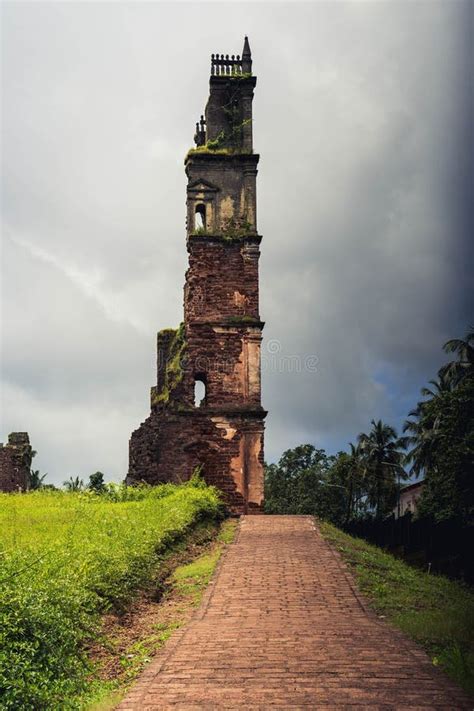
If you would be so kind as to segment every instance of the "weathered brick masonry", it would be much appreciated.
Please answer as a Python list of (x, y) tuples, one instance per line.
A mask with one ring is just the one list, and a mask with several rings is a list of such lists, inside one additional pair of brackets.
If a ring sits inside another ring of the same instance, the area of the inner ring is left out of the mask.
[(32, 449), (30, 445), (28, 433), (24, 432), (16, 432), (9, 434), (7, 445), (0, 444), (0, 491), (5, 492), (11, 492), (24, 491), (29, 487), (30, 475), (30, 470), (32, 458)]
[[(201, 466), (204, 478), (221, 489), (234, 513), (260, 512), (263, 500), (263, 437), (265, 412), (261, 406), (260, 351), (262, 327), (259, 312), (258, 271), (260, 237), (256, 223), (256, 179), (259, 156), (252, 152), (252, 102), (256, 79), (252, 74), (250, 49), (246, 37), (242, 57), (212, 55), (209, 99), (204, 116), (196, 126), (196, 149), (190, 150), (184, 162), (187, 178), (187, 246), (189, 261), (184, 290), (184, 323), (176, 330), (168, 329), (157, 333), (157, 384), (151, 390), (151, 415), (131, 436), (128, 481), (153, 483), (188, 480), (197, 466)], [(196, 401), (196, 382), (200, 382), (205, 394), (200, 403)]]

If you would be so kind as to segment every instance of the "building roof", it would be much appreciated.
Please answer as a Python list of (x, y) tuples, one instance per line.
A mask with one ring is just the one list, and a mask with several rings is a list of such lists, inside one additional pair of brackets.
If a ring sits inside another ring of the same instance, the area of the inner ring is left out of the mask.
[(424, 480), (420, 480), (420, 481), (414, 483), (406, 486), (400, 489), (400, 494), (410, 491), (414, 491), (420, 488), (424, 485)]

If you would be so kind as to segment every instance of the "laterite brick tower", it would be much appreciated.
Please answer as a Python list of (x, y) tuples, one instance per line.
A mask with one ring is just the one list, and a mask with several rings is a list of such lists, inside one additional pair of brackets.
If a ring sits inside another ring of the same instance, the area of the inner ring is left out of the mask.
[(184, 323), (176, 330), (168, 329), (158, 333), (158, 379), (151, 392), (151, 415), (131, 436), (128, 483), (143, 481), (153, 484), (168, 481), (186, 481), (199, 465), (205, 480), (223, 491), (229, 508), (235, 513), (260, 513), (263, 500), (263, 440), (265, 412), (261, 406), (260, 351), (263, 324), (259, 315), (258, 270), (260, 236), (256, 224), (256, 179), (259, 156), (253, 153), (252, 130), (252, 102), (256, 79), (253, 75), (249, 43), (246, 37), (242, 57), (212, 55), (209, 99), (203, 116), (196, 126), (195, 149), (190, 150), (185, 160), (187, 179), (187, 246), (189, 261), (184, 292)]

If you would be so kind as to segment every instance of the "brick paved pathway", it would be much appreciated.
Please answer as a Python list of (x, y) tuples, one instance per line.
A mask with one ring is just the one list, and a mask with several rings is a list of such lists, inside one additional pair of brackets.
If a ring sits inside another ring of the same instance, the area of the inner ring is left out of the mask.
[(237, 541), (229, 547), (195, 617), (166, 647), (163, 653), (153, 662), (118, 708), (122, 711), (161, 709), (251, 709), (346, 708), (351, 707), (431, 709), (463, 709), (472, 707), (460, 690), (448, 681), (429, 661), (423, 651), (367, 610), (355, 589), (353, 580), (338, 555), (321, 536), (311, 517), (297, 516), (242, 517)]

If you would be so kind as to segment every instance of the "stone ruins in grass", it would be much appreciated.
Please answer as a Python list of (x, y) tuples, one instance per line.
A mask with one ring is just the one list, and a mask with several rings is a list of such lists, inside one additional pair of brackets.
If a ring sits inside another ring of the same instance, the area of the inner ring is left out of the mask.
[(184, 290), (184, 321), (178, 328), (159, 331), (157, 341), (157, 384), (151, 390), (151, 414), (131, 436), (128, 483), (147, 482), (153, 484), (169, 481), (187, 481), (198, 466), (206, 482), (222, 490), (227, 504), (234, 513), (259, 513), (263, 502), (263, 441), (265, 412), (261, 404), (260, 352), (263, 324), (260, 319), (258, 267), (261, 237), (257, 232), (256, 213), (256, 179), (259, 156), (253, 152), (252, 127), (252, 103), (256, 79), (253, 75), (249, 43), (246, 37), (242, 56), (212, 55), (209, 97), (204, 114), (196, 125), (195, 148), (190, 150), (184, 162), (187, 179), (187, 246), (189, 261)]
[(30, 470), (33, 453), (30, 443), (28, 433), (24, 432), (13, 432), (8, 437), (8, 441), (6, 445), (0, 444), (0, 491), (9, 493), (14, 492), (26, 491), (29, 487), (30, 481)]

